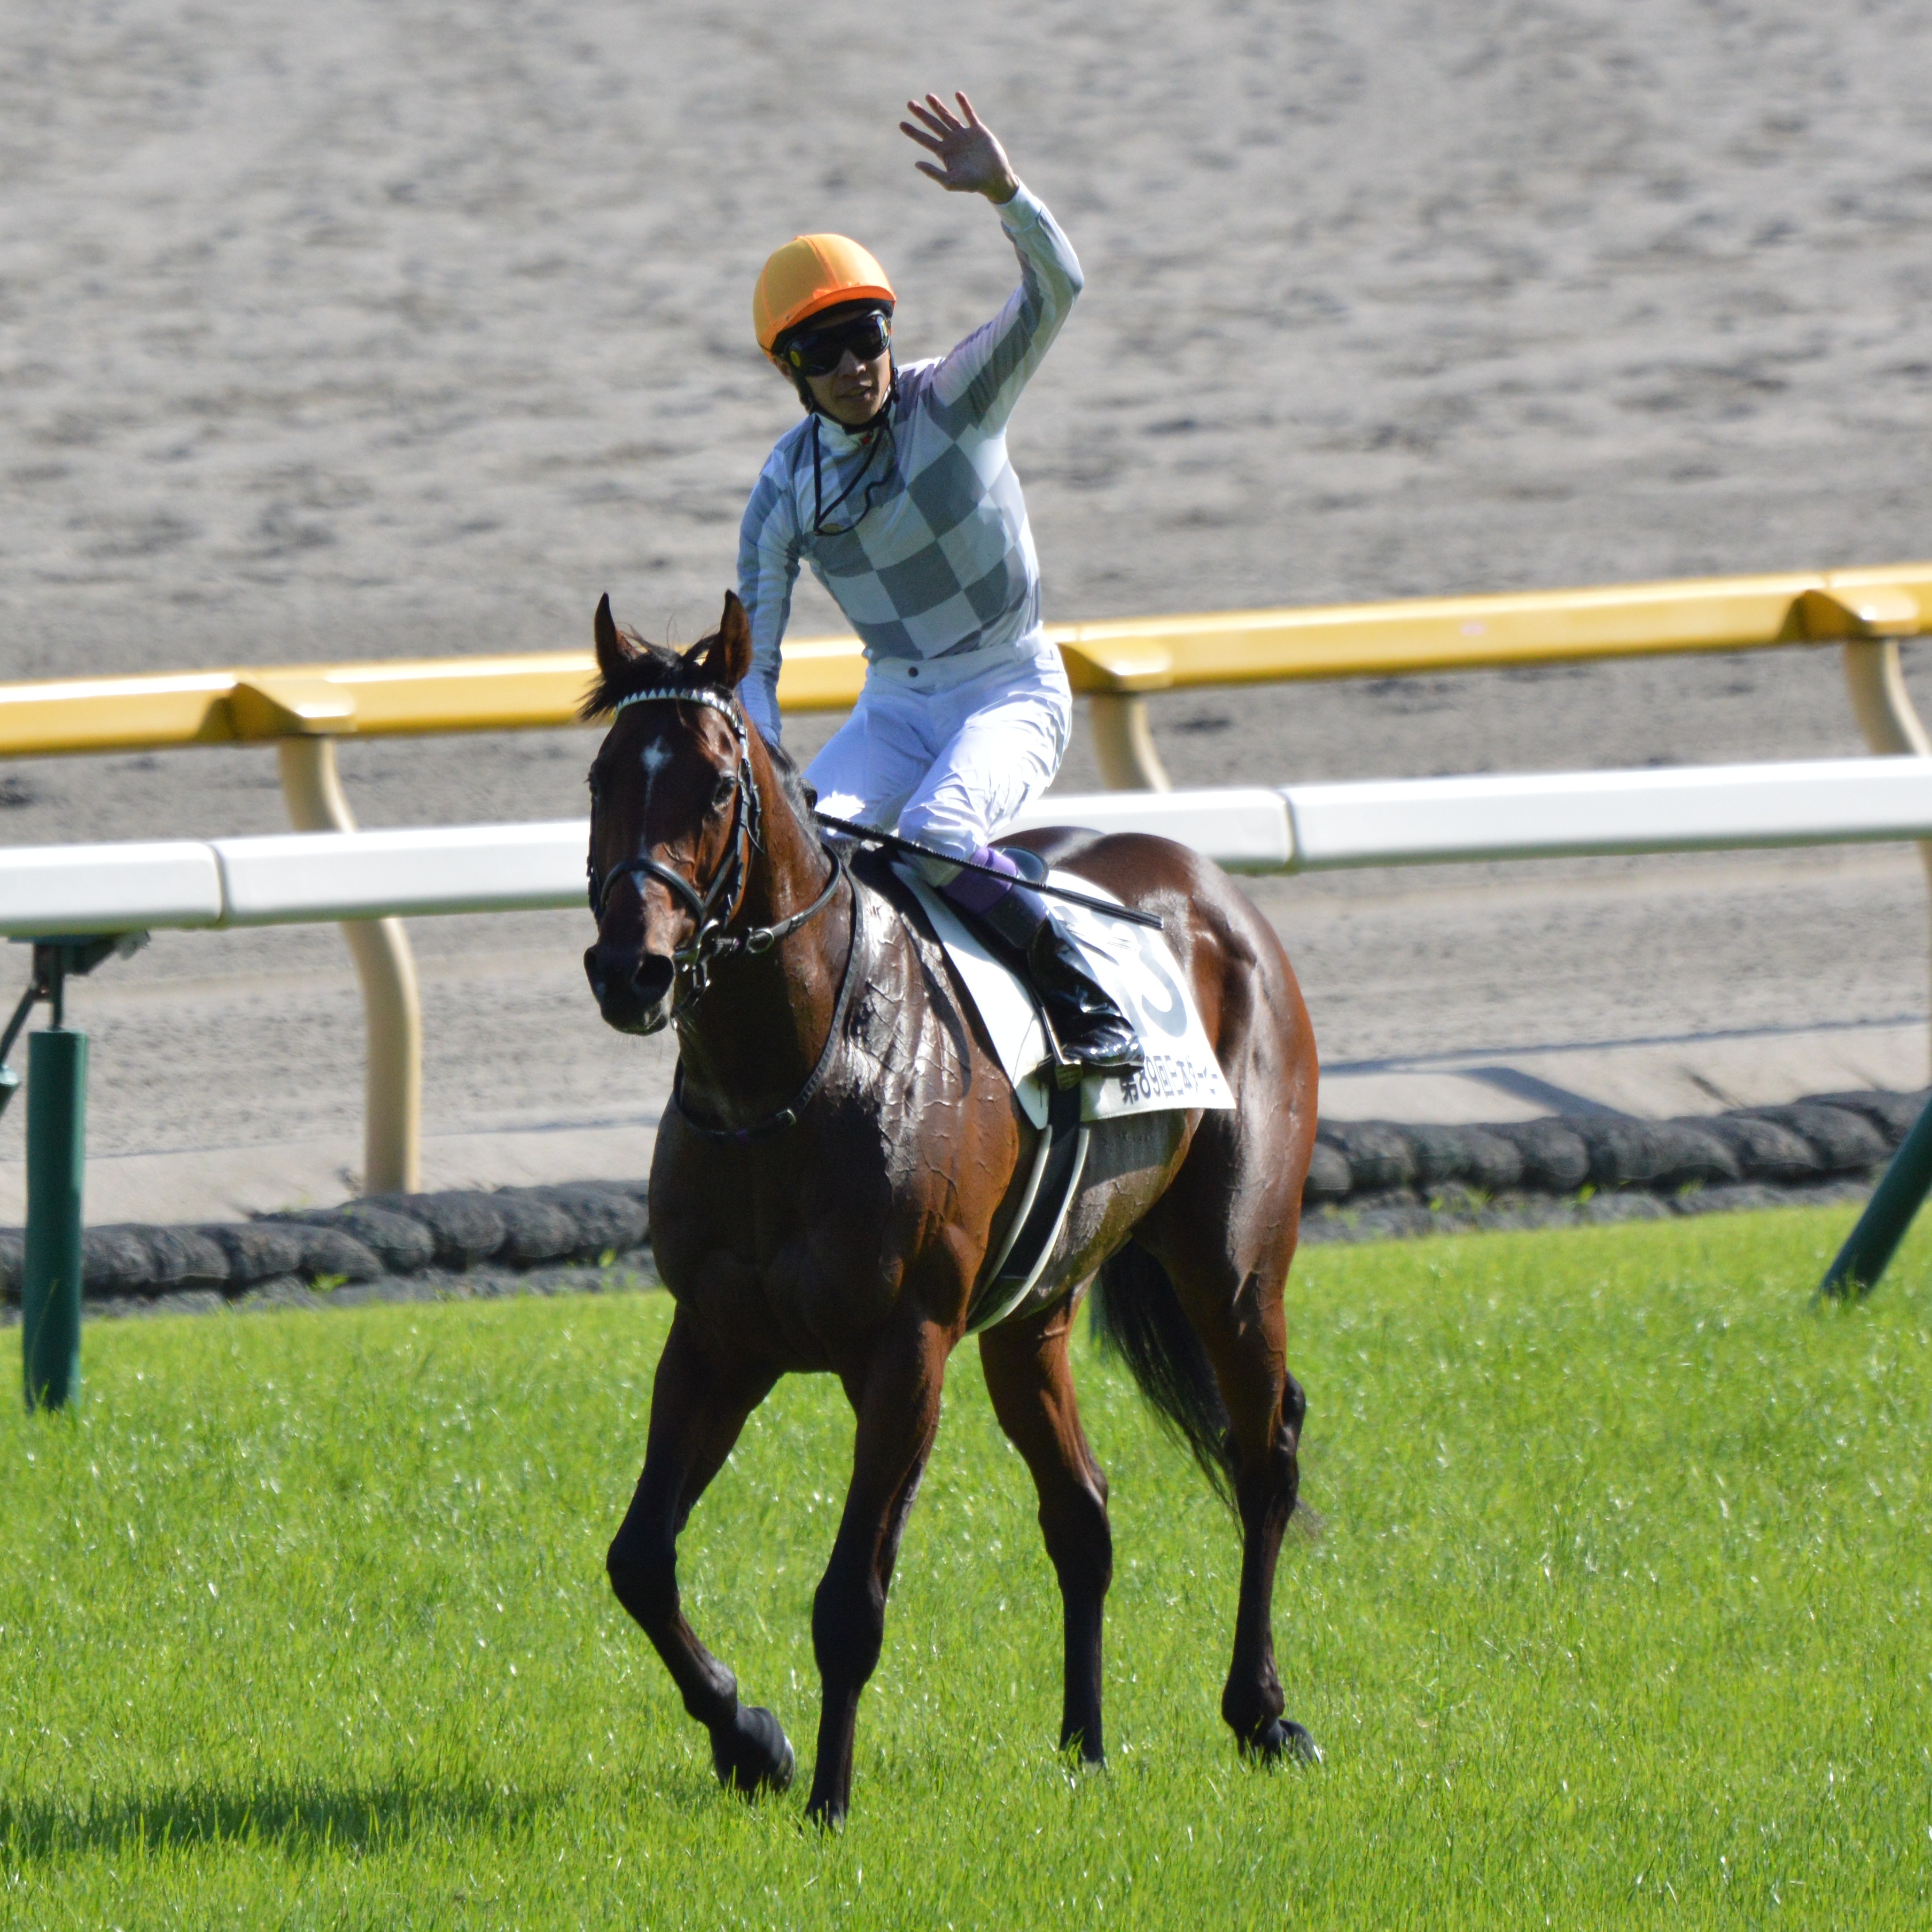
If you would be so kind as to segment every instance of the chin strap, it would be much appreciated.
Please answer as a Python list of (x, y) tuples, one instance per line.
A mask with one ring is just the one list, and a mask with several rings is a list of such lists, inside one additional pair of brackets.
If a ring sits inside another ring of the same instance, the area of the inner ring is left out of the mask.
[[(890, 418), (897, 393), (898, 376), (896, 360), (889, 394), (880, 410), (861, 425), (838, 424), (848, 434), (861, 436), (876, 433), (856, 476), (827, 508), (823, 499), (821, 448), (819, 423), (823, 412), (814, 401), (808, 401), (814, 485), (814, 536), (841, 536), (854, 531), (872, 507), (875, 492), (890, 479), (890, 456), (880, 474), (867, 482), (878, 453), (895, 446)], [(842, 527), (827, 528), (826, 515), (835, 514), (863, 484), (866, 491), (856, 514)]]

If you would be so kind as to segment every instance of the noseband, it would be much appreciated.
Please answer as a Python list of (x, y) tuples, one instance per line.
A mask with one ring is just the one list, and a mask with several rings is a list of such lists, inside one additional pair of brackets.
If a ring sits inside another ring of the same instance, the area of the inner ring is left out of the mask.
[(660, 882), (689, 910), (695, 925), (691, 942), (672, 954), (674, 968), (687, 978), (689, 994), (674, 1004), (673, 1019), (693, 1006), (710, 988), (711, 968), (717, 961), (740, 952), (756, 956), (806, 923), (829, 904), (844, 874), (844, 865), (835, 847), (826, 848), (832, 868), (826, 886), (809, 906), (781, 921), (732, 934), (725, 929), (740, 909), (749, 883), (749, 852), (754, 846), (761, 850), (762, 808), (752, 772), (745, 722), (736, 703), (724, 694), (710, 689), (658, 687), (631, 694), (612, 706), (613, 716), (636, 704), (660, 701), (698, 704), (718, 710), (730, 724), (738, 745), (734, 832), (730, 849), (703, 892), (675, 869), (648, 855), (620, 860), (599, 879), (592, 856), (586, 860), (589, 908), (600, 922), (609, 892), (617, 879), (643, 875)]

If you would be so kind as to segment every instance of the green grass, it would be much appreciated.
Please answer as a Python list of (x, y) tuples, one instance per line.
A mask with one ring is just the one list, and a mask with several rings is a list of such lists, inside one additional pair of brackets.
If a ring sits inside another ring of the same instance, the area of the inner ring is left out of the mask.
[[(1, 1420), (0, 1926), (1590, 1925), (1932, 1923), (1932, 1627), (1928, 1626), (1932, 1243), (1916, 1241), (1868, 1307), (1816, 1311), (1805, 1298), (1846, 1218), (1822, 1211), (1315, 1252), (1291, 1284), (1292, 1360), (1310, 1393), (1305, 1490), (1328, 1528), (1286, 1550), (1276, 1607), (1289, 1705), (1327, 1748), (1322, 1769), (1263, 1774), (1240, 1766), (1216, 1715), (1237, 1557), (1229, 1525), (1112, 1366), (1082, 1354), (1082, 1406), (1113, 1485), (1118, 1571), (1108, 1624), (1109, 1771), (1081, 1777), (1057, 1757), (1058, 1608), (1022, 1466), (997, 1436), (970, 1349), (957, 1359), (939, 1448), (904, 1546), (881, 1668), (862, 1708), (854, 1818), (834, 1838), (801, 1828), (802, 1790), (754, 1808), (723, 1795), (656, 1658), (608, 1594), (601, 1558), (633, 1482), (667, 1304), (652, 1295), (92, 1324), (79, 1419)], [(850, 1427), (834, 1384), (782, 1384), (692, 1522), (683, 1570), (694, 1622), (809, 1756), (817, 1708), (808, 1604), (842, 1498)]]

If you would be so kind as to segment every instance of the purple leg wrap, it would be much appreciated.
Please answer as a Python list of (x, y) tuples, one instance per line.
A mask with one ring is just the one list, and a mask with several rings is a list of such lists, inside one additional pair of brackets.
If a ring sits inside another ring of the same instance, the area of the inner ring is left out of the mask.
[(940, 890), (944, 896), (969, 914), (983, 914), (1004, 899), (1018, 878), (1018, 867), (1003, 851), (982, 844), (968, 855), (974, 863), (995, 868), (1007, 877), (996, 880), (975, 872), (962, 872)]

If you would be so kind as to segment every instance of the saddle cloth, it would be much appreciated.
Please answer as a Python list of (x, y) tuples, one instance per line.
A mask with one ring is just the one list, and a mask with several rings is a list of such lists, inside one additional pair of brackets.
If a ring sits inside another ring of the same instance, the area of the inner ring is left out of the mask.
[[(1082, 1082), (1081, 1116), (1087, 1122), (1180, 1108), (1232, 1108), (1234, 1103), (1180, 969), (1162, 935), (1150, 928), (1056, 899), (1054, 910), (1084, 954), (1091, 970), (1132, 1025), (1145, 1054), (1145, 1066), (1131, 1076), (1090, 1075)], [(973, 1001), (1025, 1114), (1036, 1128), (1046, 1121), (1052, 1054), (1036, 998), (1022, 977), (992, 952), (943, 896), (908, 868), (893, 868), (915, 895)], [(1048, 880), (1101, 899), (1115, 896), (1083, 877), (1056, 870)]]

